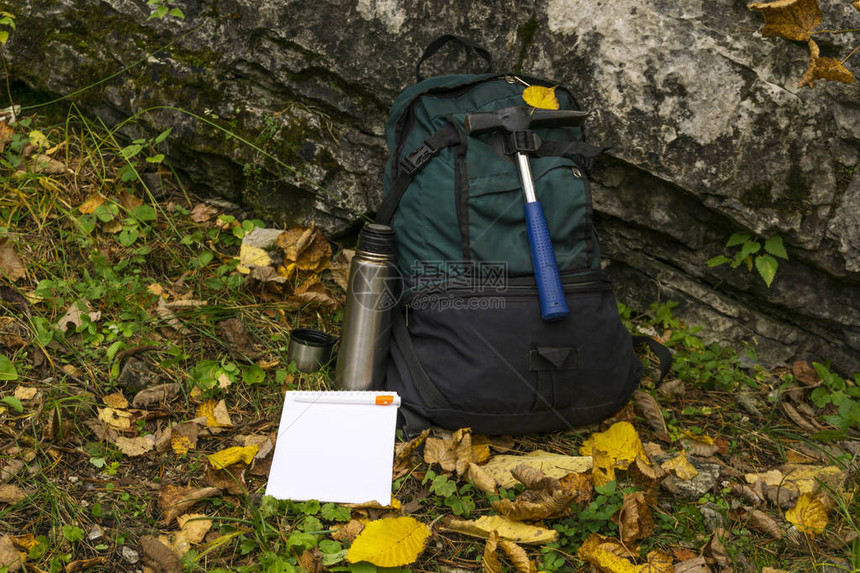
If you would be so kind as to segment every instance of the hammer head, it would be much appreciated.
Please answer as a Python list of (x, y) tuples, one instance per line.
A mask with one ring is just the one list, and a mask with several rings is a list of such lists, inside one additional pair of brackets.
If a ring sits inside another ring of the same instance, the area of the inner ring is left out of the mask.
[(466, 131), (469, 135), (475, 135), (501, 129), (510, 132), (527, 130), (531, 127), (568, 127), (581, 125), (588, 114), (582, 111), (564, 110), (552, 110), (538, 109), (527, 106), (513, 106), (490, 112), (479, 112), (466, 115), (464, 124)]

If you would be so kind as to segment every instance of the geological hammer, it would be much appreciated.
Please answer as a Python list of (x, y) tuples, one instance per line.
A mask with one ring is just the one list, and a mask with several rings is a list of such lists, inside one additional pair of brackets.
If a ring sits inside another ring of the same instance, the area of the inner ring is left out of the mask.
[(580, 126), (588, 112), (568, 110), (552, 110), (538, 109), (526, 106), (515, 106), (491, 112), (479, 112), (466, 115), (464, 124), (467, 134), (474, 135), (503, 129), (509, 137), (506, 147), (515, 153), (525, 199), (524, 209), (531, 254), (540, 303), (542, 319), (546, 321), (559, 320), (569, 315), (560, 275), (544, 212), (536, 196), (533, 178), (527, 153), (539, 149), (540, 141), (530, 127)]

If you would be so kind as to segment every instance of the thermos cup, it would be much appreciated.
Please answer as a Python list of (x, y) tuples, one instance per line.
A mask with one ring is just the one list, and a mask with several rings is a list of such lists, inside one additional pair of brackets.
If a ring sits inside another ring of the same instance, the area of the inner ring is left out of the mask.
[(368, 224), (361, 231), (357, 250), (350, 265), (347, 293), (335, 380), (337, 385), (348, 390), (365, 390), (382, 389), (389, 343), (391, 324), (391, 311), (399, 300), (401, 279), (396, 267), (395, 234), (390, 226), (378, 224)]

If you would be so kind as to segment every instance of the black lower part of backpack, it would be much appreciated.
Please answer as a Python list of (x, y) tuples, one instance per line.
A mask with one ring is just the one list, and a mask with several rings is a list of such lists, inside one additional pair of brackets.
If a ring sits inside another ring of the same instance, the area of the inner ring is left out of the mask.
[(615, 296), (606, 280), (578, 280), (564, 286), (571, 316), (557, 322), (541, 321), (537, 290), (533, 286), (511, 288), (502, 293), (445, 292), (413, 297), (405, 311), (394, 310), (392, 343), (385, 388), (401, 395), (404, 429), (411, 435), (431, 424), (454, 430), (465, 426), (484, 434), (513, 434), (567, 430), (597, 422), (612, 414), (625, 404), (639, 383), (643, 368), (633, 349), (632, 337), (620, 321)]

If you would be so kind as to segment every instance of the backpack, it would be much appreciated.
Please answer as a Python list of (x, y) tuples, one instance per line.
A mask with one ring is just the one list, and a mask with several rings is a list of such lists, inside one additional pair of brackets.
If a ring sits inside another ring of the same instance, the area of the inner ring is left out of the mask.
[[(490, 54), (466, 38), (443, 36), (429, 46), (417, 66), (419, 82), (402, 92), (393, 103), (385, 130), (390, 155), (383, 177), (384, 199), (376, 215), (376, 222), (391, 225), (396, 232), (398, 268), (403, 280), (402, 295), (392, 314), (391, 340), (384, 389), (401, 395), (401, 426), (409, 436), (432, 424), (452, 429), (470, 426), (475, 433), (510, 434), (566, 430), (600, 421), (626, 404), (638, 384), (644, 368), (633, 350), (634, 340), (620, 320), (615, 296), (601, 269), (599, 240), (594, 230), (588, 167), (601, 148), (585, 142), (582, 126), (542, 125), (524, 136), (537, 199), (542, 203), (569, 316), (549, 322), (542, 318), (523, 205), (524, 200), (519, 168), (510, 147), (521, 145), (503, 130), (478, 135), (466, 132), (468, 115), (526, 106), (522, 95), (527, 86), (555, 87), (554, 82), (513, 74), (460, 74), (420, 79), (420, 64), (448, 41), (455, 40), (474, 49), (490, 65)], [(563, 87), (555, 88), (560, 110), (580, 110), (572, 94)], [(668, 370), (667, 351), (662, 348), (663, 375)]]

